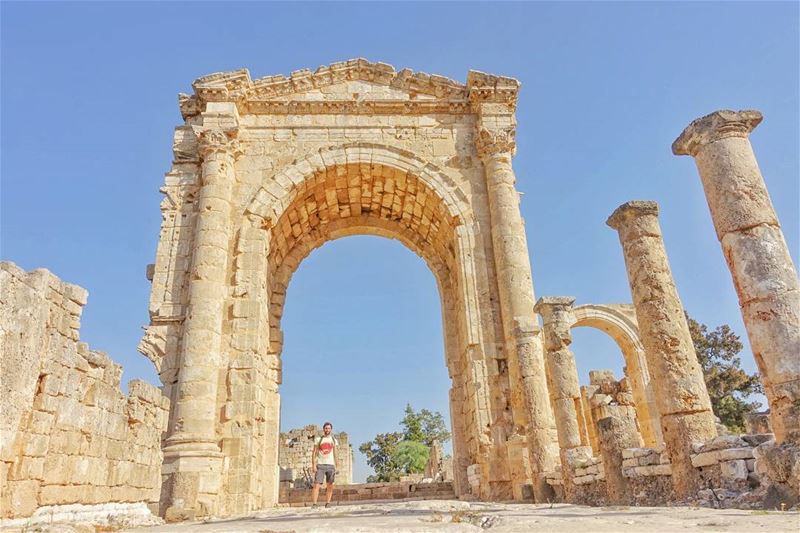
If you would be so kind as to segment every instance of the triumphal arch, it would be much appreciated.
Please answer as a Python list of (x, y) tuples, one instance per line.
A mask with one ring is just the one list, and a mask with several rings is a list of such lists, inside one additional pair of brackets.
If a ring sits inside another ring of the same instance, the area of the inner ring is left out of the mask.
[(465, 85), (444, 77), (413, 72), (359, 59), (280, 76), (251, 79), (247, 69), (214, 74), (195, 80), (193, 94), (179, 96), (184, 123), (174, 131), (174, 161), (163, 186), (162, 223), (156, 262), (148, 271), (152, 281), (151, 320), (139, 349), (156, 364), (171, 408), (164, 449), (162, 511), (175, 518), (245, 512), (276, 503), (282, 343), (281, 318), (290, 279), (304, 257), (329, 240), (359, 233), (398, 239), (425, 260), (437, 280), (441, 300), (446, 361), (452, 383), (449, 395), (453, 433), (456, 492), (484, 499), (521, 499), (527, 484), (542, 502), (550, 489), (543, 473), (553, 471), (558, 457), (558, 443), (543, 361), (543, 338), (535, 314), (529, 256), (512, 163), (515, 148), (515, 113), (519, 84), (515, 79), (469, 71)]

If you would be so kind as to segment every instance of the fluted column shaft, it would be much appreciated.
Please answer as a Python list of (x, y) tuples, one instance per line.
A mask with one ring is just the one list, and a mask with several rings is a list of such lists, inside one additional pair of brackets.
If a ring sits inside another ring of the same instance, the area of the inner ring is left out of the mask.
[(699, 479), (690, 459), (692, 442), (706, 441), (717, 435), (714, 417), (703, 374), (697, 358), (682, 305), (677, 292), (669, 265), (658, 219), (658, 205), (654, 202), (628, 202), (617, 209), (606, 223), (618, 231), (624, 257), (641, 336), (652, 380), (656, 385), (656, 402), (659, 409), (664, 439), (672, 465), (673, 486), (679, 498), (687, 496), (697, 491)]
[[(526, 435), (531, 468), (533, 472), (534, 495), (537, 501), (545, 501), (551, 497), (551, 489), (545, 482), (544, 473), (554, 468), (550, 429), (552, 425), (552, 411), (548, 400), (542, 353), (541, 334), (533, 312), (534, 300), (531, 271), (524, 225), (519, 208), (519, 194), (515, 187), (515, 177), (511, 163), (513, 144), (499, 141), (495, 132), (489, 134), (492, 142), (485, 144), (480, 151), (485, 169), (491, 220), (491, 230), (501, 309), (509, 364), (509, 375), (512, 385), (512, 405), (516, 432)], [(507, 134), (502, 139), (509, 139)]]
[(718, 111), (691, 123), (672, 146), (675, 155), (692, 155), (698, 168), (718, 238), (731, 273), (738, 296), (742, 315), (754, 356), (763, 379), (770, 408), (771, 422), (778, 442), (791, 441), (800, 442), (800, 287), (796, 271), (749, 139), (749, 134), (763, 119), (758, 111)]

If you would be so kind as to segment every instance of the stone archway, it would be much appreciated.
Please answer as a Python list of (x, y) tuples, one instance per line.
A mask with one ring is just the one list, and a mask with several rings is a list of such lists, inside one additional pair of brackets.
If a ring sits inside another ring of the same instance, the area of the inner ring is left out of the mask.
[(390, 65), (354, 60), (309, 71), (252, 80), (246, 70), (214, 74), (194, 81), (194, 94), (179, 97), (185, 123), (175, 130), (173, 165), (164, 185), (163, 219), (156, 263), (152, 268), (151, 321), (139, 349), (157, 365), (165, 393), (172, 400), (162, 473), (162, 510), (169, 519), (247, 512), (277, 502), (277, 441), (279, 428), (282, 336), (280, 325), (287, 286), (296, 267), (312, 250), (330, 240), (354, 234), (372, 234), (398, 239), (425, 260), (437, 279), (442, 305), (447, 365), (452, 382), (450, 394), (457, 492), (485, 499), (523, 499), (525, 485), (532, 483), (537, 499), (545, 501), (549, 490), (543, 475), (555, 465), (553, 420), (543, 368), (541, 333), (532, 310), (534, 301), (527, 247), (511, 161), (514, 151), (516, 80), (470, 71), (466, 85), (438, 76), (394, 70)]
[(660, 426), (660, 417), (656, 405), (643, 345), (640, 340), (634, 307), (630, 304), (585, 304), (574, 308), (575, 321), (570, 327), (590, 327), (598, 329), (609, 335), (619, 347), (625, 360), (625, 372), (630, 381), (643, 440), (648, 447), (658, 447), (663, 441)]

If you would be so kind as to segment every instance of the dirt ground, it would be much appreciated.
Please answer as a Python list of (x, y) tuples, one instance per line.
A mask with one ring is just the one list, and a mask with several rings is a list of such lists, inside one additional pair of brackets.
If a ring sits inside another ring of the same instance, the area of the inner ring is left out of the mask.
[(681, 507), (589, 507), (564, 504), (544, 505), (464, 502), (450, 500), (359, 504), (336, 506), (328, 508), (278, 508), (247, 516), (190, 523), (174, 524), (129, 530), (137, 533), (176, 532), (224, 533), (233, 532), (279, 533), (410, 532), (476, 532), (484, 530), (494, 533), (551, 532), (575, 533), (612, 532), (676, 532), (689, 531), (771, 533), (800, 531), (800, 514), (796, 512), (733, 510)]

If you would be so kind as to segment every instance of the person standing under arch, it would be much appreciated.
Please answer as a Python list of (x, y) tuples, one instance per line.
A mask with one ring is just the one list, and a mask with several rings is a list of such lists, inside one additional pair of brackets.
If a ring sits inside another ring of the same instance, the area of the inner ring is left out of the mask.
[(325, 507), (329, 506), (332, 497), (336, 472), (336, 448), (338, 444), (332, 433), (332, 424), (326, 421), (323, 425), (323, 436), (317, 438), (312, 455), (312, 470), (314, 477), (314, 482), (312, 492), (312, 507), (316, 507), (320, 486), (324, 480), (326, 483), (326, 500)]

